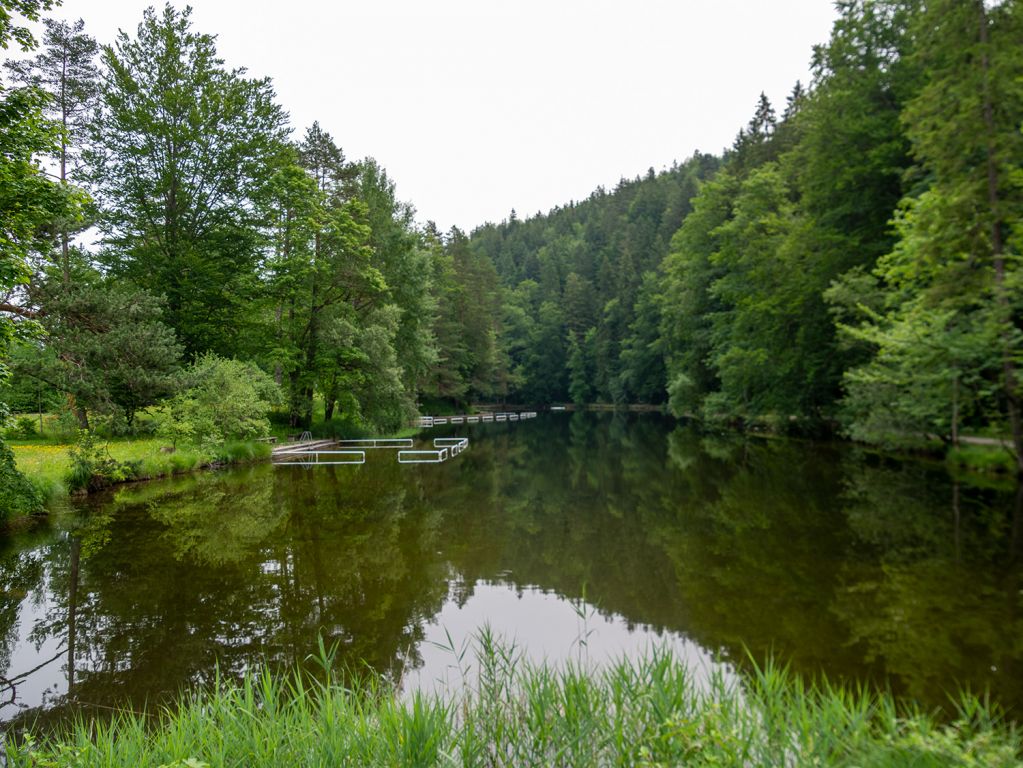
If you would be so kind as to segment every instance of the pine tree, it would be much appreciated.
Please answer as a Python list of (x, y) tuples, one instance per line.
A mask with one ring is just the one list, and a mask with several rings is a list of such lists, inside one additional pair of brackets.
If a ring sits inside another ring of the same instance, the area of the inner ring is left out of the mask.
[[(95, 40), (84, 33), (84, 22), (80, 19), (72, 24), (46, 18), (44, 25), (43, 51), (32, 59), (6, 62), (5, 66), (15, 80), (27, 86), (41, 89), (47, 95), (46, 114), (61, 126), (59, 145), (55, 151), (61, 185), (74, 183), (81, 185), (84, 181), (79, 174), (82, 149), (87, 138), (98, 97), (98, 69), (95, 61), (99, 49)], [(75, 229), (84, 229), (85, 223), (64, 218), (55, 223), (59, 230), (61, 253), (59, 261), (65, 286), (70, 281), (70, 239)]]

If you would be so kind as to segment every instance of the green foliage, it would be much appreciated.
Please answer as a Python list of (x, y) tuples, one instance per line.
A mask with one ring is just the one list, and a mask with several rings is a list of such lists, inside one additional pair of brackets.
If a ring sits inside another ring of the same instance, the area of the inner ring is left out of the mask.
[[(292, 429), (311, 427), (322, 402), (325, 432), (397, 429), (414, 415), (421, 396), (461, 409), (470, 401), (665, 403), (677, 414), (771, 429), (843, 429), (854, 438), (895, 445), (955, 440), (960, 428), (1012, 432), (1023, 468), (1023, 326), (1022, 227), (1023, 13), (1019, 2), (880, 0), (841, 3), (829, 42), (814, 49), (812, 84), (796, 84), (781, 114), (763, 94), (723, 158), (699, 154), (660, 173), (653, 171), (544, 214), (441, 235), (432, 224), (417, 228), (412, 206), (397, 199), (394, 181), (373, 159), (351, 162), (331, 135), (315, 122), (294, 142), (270, 83), (224, 67), (212, 36), (193, 30), (190, 9), (147, 9), (135, 35), (121, 33), (95, 66), (96, 45), (79, 24), (48, 22), (43, 53), (6, 67), (25, 88), (4, 90), (0, 104), (0, 298), (0, 385), (13, 354), (23, 375), (8, 391), (23, 405), (63, 399), (83, 428), (91, 412), (110, 419), (114, 431), (136, 431), (135, 412), (168, 402), (181, 352), (198, 361), (184, 393), (169, 402), (160, 433), (174, 441), (209, 446), (266, 433), (265, 408), (283, 397)], [(236, 359), (274, 376), (274, 395), (260, 373), (255, 393), (239, 387), (240, 369), (221, 373), (238, 406), (218, 406), (200, 378), (221, 376), (205, 352)], [(9, 12), (35, 18), (48, 2), (0, 3), (0, 42), (30, 42)], [(103, 236), (98, 255), (75, 252), (68, 239), (94, 222)], [(59, 160), (61, 184), (53, 184), (38, 169), (41, 155)], [(89, 217), (79, 180), (97, 195)], [(12, 354), (15, 337), (29, 342)]]
[(38, 21), (41, 12), (47, 11), (60, 4), (59, 0), (0, 0), (0, 47), (7, 49), (12, 41), (16, 42), (23, 50), (29, 50), (35, 47), (35, 41), (31, 31), (28, 27), (18, 25), (12, 13), (19, 14), (29, 21)]
[(33, 438), (38, 434), (36, 418), (29, 416), (19, 416), (13, 425), (6, 430), (6, 436), (10, 439), (19, 439), (28, 440)]
[(191, 30), (190, 9), (178, 12), (168, 3), (161, 12), (147, 8), (134, 38), (123, 32), (102, 52), (101, 111), (86, 162), (100, 208), (105, 247), (102, 256), (111, 273), (166, 298), (168, 320), (189, 355), (211, 351), (234, 355), (239, 337), (245, 338), (254, 319), (250, 313), (259, 288), (255, 273), (260, 243), (257, 201), (263, 193), (286, 130), (284, 111), (276, 104), (269, 80), (246, 79), (240, 70), (227, 70), (216, 53), (214, 37)]
[(45, 343), (23, 350), (15, 360), (18, 373), (73, 397), (77, 407), (120, 416), (132, 427), (138, 411), (155, 404), (174, 392), (181, 350), (174, 333), (164, 322), (165, 301), (126, 282), (105, 280), (87, 266), (75, 268), (73, 282), (65, 283), (60, 275), (52, 275), (35, 285), (31, 296), (46, 310), (40, 322), (46, 333)]
[(199, 358), (185, 373), (182, 391), (169, 401), (168, 411), (159, 428), (159, 434), (173, 441), (218, 448), (229, 441), (248, 440), (268, 435), (270, 430), (267, 413), (282, 402), (279, 388), (271, 378), (254, 364), (220, 358), (211, 353)]
[(0, 526), (14, 518), (32, 514), (42, 511), (43, 500), (38, 490), (17, 470), (13, 452), (0, 436)]
[(220, 463), (231, 464), (248, 462), (263, 459), (269, 459), (273, 448), (267, 443), (255, 442), (256, 441), (228, 441), (218, 448), (215, 460)]
[(142, 462), (138, 460), (120, 461), (111, 456), (107, 444), (99, 440), (95, 434), (88, 430), (81, 430), (76, 442), (69, 450), (71, 465), (65, 477), (65, 483), (70, 492), (79, 491), (92, 492), (119, 483), (138, 478), (141, 473)]
[(1019, 255), (1007, 235), (1023, 221), (1023, 189), (1013, 182), (1013, 173), (1023, 155), (1023, 53), (1013, 42), (1023, 34), (1023, 16), (1018, 3), (1008, 3), (989, 11), (979, 2), (930, 4), (912, 20), (919, 43), (914, 60), (928, 75), (927, 82), (907, 104), (903, 116), (921, 182), (900, 206), (895, 221), (898, 240), (891, 252), (879, 260), (875, 274), (882, 288), (880, 309), (863, 308), (858, 321), (841, 327), (852, 338), (866, 344), (874, 351), (869, 362), (847, 371), (845, 409), (850, 435), (885, 442), (906, 441), (933, 434), (949, 440), (964, 426), (1009, 428), (1014, 434), (1016, 456), (1023, 463), (1023, 449), (1016, 367), (1023, 354), (1023, 330), (1018, 323), (1023, 300)]
[(581, 340), (577, 340), (574, 335), (569, 334), (569, 354), (567, 363), (569, 376), (569, 395), (573, 403), (581, 405), (591, 402), (594, 394), (592, 383), (595, 375), (595, 357), (596, 329), (590, 328)]
[(446, 398), (462, 404), (473, 397), (507, 397), (513, 376), (508, 369), (509, 363), (499, 343), (502, 332), (502, 294), (497, 273), (489, 256), (472, 247), (472, 240), (455, 227), (444, 239), (435, 233), (427, 233), (428, 242), (434, 253), (435, 264), (433, 277), (436, 293), (437, 314), (434, 334), (438, 351), (437, 356), (427, 375), (424, 390), (427, 395)]
[(968, 445), (964, 444), (957, 447), (950, 448), (946, 457), (946, 462), (954, 468), (974, 472), (1009, 475), (1016, 472), (1016, 462), (1014, 453), (1007, 446), (987, 445)]
[[(57, 127), (44, 117), (45, 95), (32, 88), (9, 89), (0, 84), (0, 221), (0, 315), (0, 384), (6, 383), (9, 373), (8, 360), (14, 339), (29, 335), (31, 328), (23, 319), (32, 314), (18, 303), (6, 303), (30, 278), (28, 259), (32, 252), (45, 245), (44, 227), (57, 218), (73, 216), (82, 201), (82, 196), (49, 180), (36, 162), (37, 156), (52, 151), (60, 139)], [(12, 452), (0, 438), (0, 521), (40, 510), (41, 500), (35, 489), (16, 469)], [(40, 13), (53, 7), (51, 0), (3, 0), (0, 4), (0, 47), (7, 48), (13, 39), (25, 51), (36, 45), (31, 33), (13, 14), (19, 14), (29, 21), (37, 21)], [(0, 421), (6, 421), (8, 410), (0, 402)], [(16, 324), (11, 315), (22, 319)]]

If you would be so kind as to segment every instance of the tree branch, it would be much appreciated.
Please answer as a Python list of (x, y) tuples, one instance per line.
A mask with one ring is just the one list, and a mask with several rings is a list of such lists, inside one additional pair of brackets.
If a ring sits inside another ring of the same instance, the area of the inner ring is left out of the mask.
[(8, 303), (0, 303), (0, 312), (5, 312), (17, 315), (21, 317), (30, 318), (36, 318), (40, 316), (41, 312), (24, 307)]

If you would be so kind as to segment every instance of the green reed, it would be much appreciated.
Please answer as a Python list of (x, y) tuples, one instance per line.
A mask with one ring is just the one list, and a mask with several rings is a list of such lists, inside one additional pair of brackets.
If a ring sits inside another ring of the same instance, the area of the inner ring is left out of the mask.
[(148, 716), (125, 712), (106, 722), (81, 720), (45, 740), (25, 739), (5, 746), (9, 766), (192, 766), (668, 766), (921, 766), (973, 766), (991, 768), (1022, 765), (1020, 733), (979, 697), (961, 695), (953, 722), (941, 723), (928, 714), (897, 704), (890, 695), (822, 682), (808, 683), (773, 662), (740, 676), (719, 667), (697, 674), (668, 651), (655, 649), (641, 657), (600, 666), (579, 662), (556, 666), (526, 662), (515, 649), (482, 630), (470, 653), (454, 652), (462, 681), (442, 694), (401, 694), (393, 685), (360, 675), (342, 682), (331, 677), (332, 657), (321, 645), (321, 674), (315, 678), (304, 672), (282, 677), (266, 671), (253, 671), (238, 682), (219, 680), (212, 690), (188, 694), (176, 705)]

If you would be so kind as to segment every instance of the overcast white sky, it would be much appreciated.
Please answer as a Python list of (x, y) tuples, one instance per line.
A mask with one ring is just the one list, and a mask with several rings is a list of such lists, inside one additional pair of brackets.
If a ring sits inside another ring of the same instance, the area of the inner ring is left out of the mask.
[[(195, 29), (218, 35), (218, 49), (229, 66), (246, 66), (252, 75), (270, 76), (298, 134), (317, 119), (353, 159), (373, 155), (395, 179), (400, 197), (416, 206), (419, 221), (434, 220), (443, 230), (455, 224), (464, 229), (505, 218), (513, 207), (522, 218), (589, 195), (598, 185), (613, 186), (619, 179), (666, 167), (698, 150), (718, 153), (749, 118), (760, 91), (765, 91), (779, 110), (797, 78), (807, 82), (812, 45), (826, 41), (835, 13), (831, 0), (375, 0), (371, 2), (311, 0), (193, 0)], [(146, 0), (65, 0), (56, 16), (85, 19), (87, 31), (104, 43), (111, 42), (119, 27), (134, 34)]]

